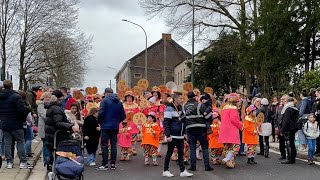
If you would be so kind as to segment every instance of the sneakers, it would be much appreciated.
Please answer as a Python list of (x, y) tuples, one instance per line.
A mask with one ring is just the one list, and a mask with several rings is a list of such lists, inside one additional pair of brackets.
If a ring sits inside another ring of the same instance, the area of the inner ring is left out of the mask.
[(171, 173), (169, 172), (171, 171), (164, 171), (162, 175), (164, 176), (162, 177), (173, 177), (175, 176)]
[(116, 165), (115, 164), (111, 164), (111, 170), (115, 170), (116, 169)]
[(11, 163), (7, 163), (7, 169), (12, 169), (13, 168), (13, 164)]
[(180, 173), (180, 177), (190, 177), (194, 175), (192, 174), (185, 170), (186, 171), (184, 171)]
[(20, 169), (32, 169), (33, 167), (34, 166), (30, 164), (26, 162), (27, 163), (20, 163)]
[(90, 166), (96, 166), (96, 164), (97, 163), (93, 162), (88, 165)]
[(102, 165), (98, 167), (97, 166), (96, 170), (108, 170), (108, 165)]

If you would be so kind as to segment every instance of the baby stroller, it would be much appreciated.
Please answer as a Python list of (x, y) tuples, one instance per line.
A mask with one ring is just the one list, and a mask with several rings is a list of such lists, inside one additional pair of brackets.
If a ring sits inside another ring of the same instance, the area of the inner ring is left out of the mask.
[(83, 174), (84, 170), (84, 160), (83, 153), (84, 147), (83, 138), (76, 138), (69, 133), (71, 132), (67, 132), (69, 136), (69, 138), (65, 140), (61, 141), (57, 146), (57, 137), (59, 137), (59, 132), (61, 135), (61, 132), (66, 132), (66, 131), (62, 130), (58, 130), (60, 131), (55, 132), (54, 139), (54, 148), (53, 161), (52, 172), (49, 172), (48, 175), (49, 180), (60, 180), (65, 179), (84, 180)]

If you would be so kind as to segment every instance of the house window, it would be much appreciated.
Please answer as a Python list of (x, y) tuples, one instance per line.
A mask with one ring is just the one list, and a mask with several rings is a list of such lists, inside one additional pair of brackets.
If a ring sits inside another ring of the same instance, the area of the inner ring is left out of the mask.
[(185, 69), (183, 71), (183, 80), (185, 81), (186, 78)]
[(142, 78), (142, 74), (140, 73), (135, 73), (134, 76), (134, 78)]
[(180, 81), (179, 82), (180, 78), (179, 73), (178, 71), (178, 75), (177, 82), (179, 86), (181, 84), (179, 83)]

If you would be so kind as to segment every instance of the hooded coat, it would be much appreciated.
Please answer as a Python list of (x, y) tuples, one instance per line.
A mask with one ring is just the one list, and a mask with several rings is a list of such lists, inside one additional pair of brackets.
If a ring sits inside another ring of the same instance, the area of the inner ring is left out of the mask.
[(11, 131), (14, 130), (23, 129), (23, 125), (26, 121), (26, 118), (29, 112), (28, 112), (24, 103), (24, 102), (21, 97), (18, 93), (11, 89), (8, 89), (4, 90), (0, 90), (0, 129)]
[(119, 123), (126, 119), (126, 116), (125, 111), (123, 105), (120, 101), (116, 94), (110, 94), (110, 95), (104, 98), (100, 104), (98, 119), (99, 124), (101, 125), (101, 129), (119, 129)]
[(45, 104), (45, 108), (47, 109), (46, 115), (45, 126), (45, 135), (46, 145), (49, 151), (51, 152), (53, 151), (54, 141), (54, 136), (56, 131), (60, 130), (64, 130), (66, 131), (60, 132), (57, 136), (57, 144), (61, 141), (68, 139), (68, 136), (67, 131), (71, 131), (72, 129), (73, 124), (70, 123), (67, 118), (63, 110), (58, 102), (50, 102), (49, 104)]

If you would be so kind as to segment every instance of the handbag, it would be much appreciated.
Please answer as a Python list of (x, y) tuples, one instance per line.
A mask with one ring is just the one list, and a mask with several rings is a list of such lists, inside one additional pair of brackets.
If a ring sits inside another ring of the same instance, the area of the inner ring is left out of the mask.
[(261, 131), (258, 132), (260, 136), (270, 136), (272, 133), (272, 124), (270, 123), (262, 123), (261, 126)]

